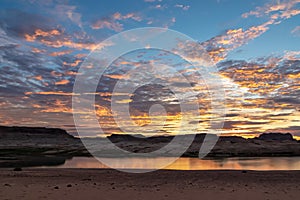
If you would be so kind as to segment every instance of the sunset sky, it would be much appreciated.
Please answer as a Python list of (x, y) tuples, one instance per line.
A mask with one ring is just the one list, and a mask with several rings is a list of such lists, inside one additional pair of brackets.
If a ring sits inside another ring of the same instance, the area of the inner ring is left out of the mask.
[[(72, 134), (76, 134), (72, 114), (72, 94), (74, 81), (80, 66), (90, 52), (103, 40), (117, 33), (135, 28), (146, 27), (158, 27), (169, 28), (185, 34), (199, 42), (206, 50), (219, 70), (219, 76), (225, 84), (226, 96), (226, 110), (225, 123), (222, 132), (227, 135), (239, 135), (251, 137), (262, 132), (289, 132), (300, 137), (300, 0), (265, 0), (209, 0), (205, 1), (193, 0), (175, 1), (165, 0), (95, 1), (39, 0), (0, 0), (0, 110), (0, 125), (12, 125), (57, 127), (65, 129)], [(180, 70), (184, 70), (185, 64), (172, 55), (153, 50), (133, 52), (120, 58), (113, 63), (97, 89), (96, 98), (96, 108), (100, 123), (107, 134), (121, 133), (112, 119), (110, 111), (110, 99), (113, 85), (119, 80), (126, 77), (122, 76), (129, 67), (138, 67), (146, 63), (154, 64), (162, 60)], [(167, 96), (168, 92), (164, 93), (162, 88), (148, 86), (138, 91), (127, 102), (125, 97), (121, 103), (135, 102), (131, 111), (131, 118), (142, 127), (149, 122), (148, 112), (149, 106), (162, 100), (162, 105), (170, 107), (162, 133), (172, 135), (177, 127), (180, 114), (176, 106), (175, 100)], [(190, 118), (190, 125), (199, 124), (198, 133), (207, 133), (207, 123), (210, 118), (207, 91), (198, 84), (192, 87), (203, 89), (198, 101), (201, 108), (199, 118)], [(151, 97), (152, 101), (145, 102), (146, 97)], [(161, 121), (163, 116), (157, 116), (156, 120)], [(162, 92), (153, 94), (158, 90)]]

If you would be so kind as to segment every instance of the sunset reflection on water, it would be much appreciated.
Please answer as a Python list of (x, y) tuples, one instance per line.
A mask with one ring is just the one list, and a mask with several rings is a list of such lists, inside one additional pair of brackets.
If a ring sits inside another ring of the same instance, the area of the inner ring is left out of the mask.
[[(176, 170), (300, 170), (300, 157), (266, 157), (264, 158), (237, 158), (215, 159), (214, 160), (208, 159), (205, 160), (196, 158), (180, 158), (172, 164), (163, 169)], [(159, 158), (139, 158), (106, 158), (109, 160), (113, 159), (115, 164), (112, 168), (117, 168), (121, 169), (125, 166), (129, 166), (133, 169), (148, 169), (150, 165), (154, 167), (152, 168), (157, 168), (158, 164), (164, 160), (172, 158), (167, 158), (163, 157)], [(66, 161), (65, 164), (55, 167), (62, 168), (100, 168), (104, 169), (108, 167), (98, 161), (94, 158), (90, 157), (75, 157), (71, 159)]]

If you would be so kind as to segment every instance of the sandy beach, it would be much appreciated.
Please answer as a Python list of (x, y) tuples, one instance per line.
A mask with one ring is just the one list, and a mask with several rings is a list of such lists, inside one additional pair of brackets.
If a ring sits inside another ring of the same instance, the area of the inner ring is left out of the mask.
[(6, 200), (19, 199), (104, 199), (112, 200), (118, 199), (166, 199), (198, 199), (241, 199), (248, 200), (298, 199), (300, 194), (300, 171), (176, 171), (162, 170), (144, 174), (132, 174), (121, 172), (115, 170), (99, 169), (46, 169), (24, 169), (21, 171), (16, 171), (5, 169), (0, 170), (1, 187), (0, 194), (0, 199)]

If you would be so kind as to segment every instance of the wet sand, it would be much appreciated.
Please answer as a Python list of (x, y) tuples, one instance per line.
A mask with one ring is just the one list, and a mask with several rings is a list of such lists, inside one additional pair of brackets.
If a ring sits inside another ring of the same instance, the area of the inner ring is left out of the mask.
[(13, 199), (82, 199), (105, 199), (110, 200), (129, 199), (133, 200), (138, 199), (149, 200), (170, 199), (174, 200), (179, 199), (221, 199), (266, 200), (276, 199), (280, 200), (285, 199), (298, 199), (300, 195), (300, 171), (175, 171), (163, 170), (142, 174), (132, 174), (121, 172), (115, 170), (99, 169), (23, 169), (23, 171), (14, 171), (3, 168), (0, 172), (1, 187), (0, 192), (0, 199), (4, 200)]

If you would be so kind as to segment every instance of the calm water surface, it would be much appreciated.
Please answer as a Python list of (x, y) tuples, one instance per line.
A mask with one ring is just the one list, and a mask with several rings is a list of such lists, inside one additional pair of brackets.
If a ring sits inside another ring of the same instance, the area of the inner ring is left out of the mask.
[[(300, 170), (300, 157), (266, 157), (264, 158), (230, 158), (214, 160), (204, 160), (196, 158), (180, 158), (175, 162), (164, 169), (181, 170)], [(120, 158), (108, 158), (114, 160), (115, 165), (114, 168), (123, 168), (129, 164), (130, 168), (138, 169), (155, 168), (155, 166), (163, 160), (169, 158), (128, 158), (124, 159)], [(102, 164), (94, 158), (90, 157), (75, 157), (66, 161), (65, 164), (55, 167), (62, 168), (109, 168)]]

